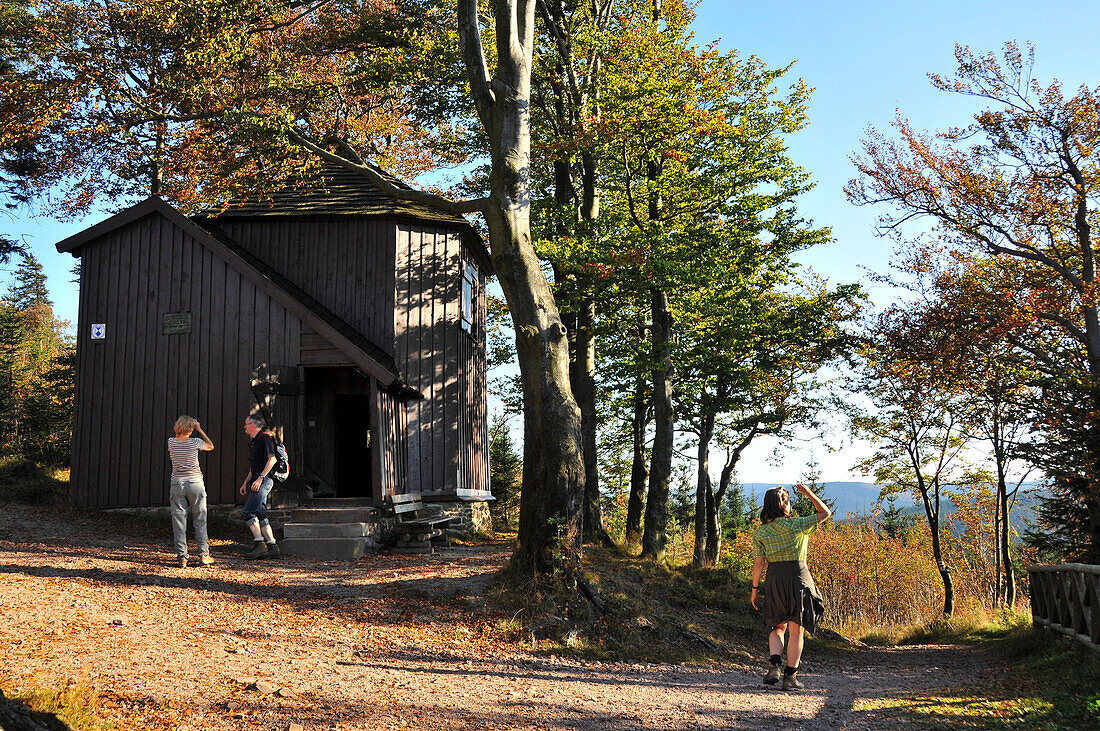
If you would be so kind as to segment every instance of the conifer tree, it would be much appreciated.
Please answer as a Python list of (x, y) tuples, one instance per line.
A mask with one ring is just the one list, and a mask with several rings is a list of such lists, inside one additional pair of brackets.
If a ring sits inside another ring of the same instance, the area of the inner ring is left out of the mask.
[(495, 499), (490, 508), (495, 526), (508, 529), (514, 527), (515, 519), (518, 515), (519, 487), (522, 471), (522, 459), (517, 452), (505, 419), (496, 417), (489, 429), (490, 490)]

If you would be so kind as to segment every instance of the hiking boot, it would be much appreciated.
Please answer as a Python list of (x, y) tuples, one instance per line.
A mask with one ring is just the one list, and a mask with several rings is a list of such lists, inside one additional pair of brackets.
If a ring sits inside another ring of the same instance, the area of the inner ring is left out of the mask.
[(279, 547), (275, 542), (271, 544), (267, 544), (267, 551), (258, 558), (267, 559), (281, 558), (281, 551)]
[(773, 665), (768, 671), (764, 677), (763, 682), (766, 685), (774, 685), (779, 681), (781, 673), (781, 666), (777, 665)]
[(784, 674), (781, 687), (782, 690), (799, 690), (804, 687), (794, 674)]
[(210, 555), (205, 555), (200, 557), (200, 562), (202, 566), (208, 566), (214, 564), (214, 560)]
[(262, 542), (256, 542), (255, 547), (245, 555), (246, 558), (251, 559), (256, 559), (264, 557), (268, 550), (267, 546)]
[(179, 568), (188, 568), (188, 557), (179, 557), (177, 560), (177, 564)]

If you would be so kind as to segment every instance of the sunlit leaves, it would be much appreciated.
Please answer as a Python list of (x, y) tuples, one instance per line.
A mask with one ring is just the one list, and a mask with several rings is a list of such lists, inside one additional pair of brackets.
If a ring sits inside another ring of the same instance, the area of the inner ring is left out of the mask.
[[(304, 2), (290, 5), (270, 0), (222, 3), (45, 0), (35, 7), (33, 30), (18, 43), (21, 113), (12, 116), (37, 133), (36, 142), (51, 154), (53, 165), (40, 187), (61, 182), (59, 206), (74, 215), (102, 197), (121, 205), (136, 197), (158, 191), (186, 209), (275, 184), (308, 159), (285, 138), (289, 128), (342, 152), (369, 159), (400, 174), (414, 175), (451, 158), (444, 154), (465, 132), (446, 115), (456, 104), (454, 34), (441, 30), (441, 11), (435, 3), (418, 1)], [(55, 104), (38, 103), (36, 86), (54, 90)]]

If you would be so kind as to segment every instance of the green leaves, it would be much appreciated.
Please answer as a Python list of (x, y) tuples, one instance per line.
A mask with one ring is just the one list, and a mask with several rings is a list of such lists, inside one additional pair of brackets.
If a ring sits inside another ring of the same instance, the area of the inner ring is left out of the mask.
[(62, 182), (60, 209), (72, 216), (86, 209), (98, 198), (110, 198), (118, 206), (154, 191), (187, 209), (278, 184), (291, 170), (310, 160), (285, 135), (289, 128), (334, 150), (338, 143), (400, 174), (414, 175), (465, 153), (457, 148), (461, 137), (449, 123), (459, 89), (454, 31), (436, 25), (442, 5), (430, 2), (313, 2), (290, 5), (272, 0), (220, 3), (46, 0), (37, 7), (30, 32), (19, 37), (12, 72), (18, 94), (11, 109), (3, 109), (6, 125), (0, 149), (26, 139), (38, 145), (51, 165), (36, 181), (41, 190)]

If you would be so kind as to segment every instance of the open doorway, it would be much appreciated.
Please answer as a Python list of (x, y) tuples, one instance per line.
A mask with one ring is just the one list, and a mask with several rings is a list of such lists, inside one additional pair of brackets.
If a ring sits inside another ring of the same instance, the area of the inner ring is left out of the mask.
[(336, 394), (334, 403), (335, 485), (337, 495), (342, 498), (353, 497), (372, 497), (372, 479), (370, 421), (371, 403), (369, 395), (351, 394)]

